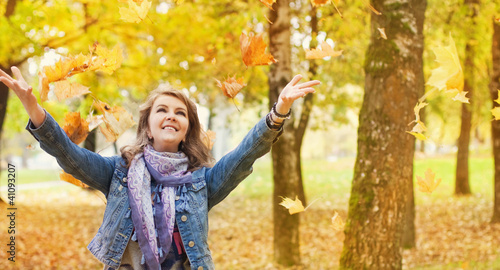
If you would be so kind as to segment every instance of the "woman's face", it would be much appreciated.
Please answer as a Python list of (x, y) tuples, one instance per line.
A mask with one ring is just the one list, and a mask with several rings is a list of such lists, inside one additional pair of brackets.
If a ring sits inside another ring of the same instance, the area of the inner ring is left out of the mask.
[(187, 106), (179, 99), (175, 97), (167, 95), (162, 95), (156, 99), (152, 107), (149, 117), (148, 137), (153, 138), (153, 148), (159, 152), (177, 152), (181, 141), (185, 139), (189, 125)]

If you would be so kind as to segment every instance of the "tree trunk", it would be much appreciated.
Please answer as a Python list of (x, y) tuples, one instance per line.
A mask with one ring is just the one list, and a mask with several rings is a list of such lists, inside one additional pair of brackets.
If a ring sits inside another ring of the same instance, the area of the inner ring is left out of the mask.
[[(283, 197), (288, 197), (293, 199), (297, 196), (302, 202), (306, 202), (302, 178), (300, 153), (303, 139), (313, 104), (313, 95), (307, 95), (304, 99), (303, 107), (298, 121), (286, 120), (284, 127), (284, 132), (280, 138), (274, 145), (272, 149), (274, 187), (273, 198), (274, 242), (274, 259), (278, 264), (288, 266), (300, 264), (300, 247), (299, 234), (300, 214), (290, 215), (286, 209), (279, 205)], [(270, 66), (269, 83), (269, 109), (278, 98), (280, 92), (292, 78), (291, 57), (291, 45), (290, 40), (291, 36), (290, 25), (291, 14), (288, 0), (278, 0), (273, 6), (269, 18), (272, 23), (269, 29), (269, 44), (270, 52), (279, 62)], [(315, 65), (311, 64), (311, 68), (315, 69)]]
[(469, 36), (465, 51), (464, 74), (464, 91), (468, 92), (467, 97), (469, 98), (470, 104), (462, 103), (461, 126), (458, 142), (457, 160), (456, 167), (456, 172), (455, 195), (464, 195), (471, 194), (469, 183), (469, 166), (468, 162), (469, 156), (469, 149), (471, 128), (472, 112), (474, 77), (474, 70), (475, 46), (473, 43), (474, 39), (473, 35), (476, 27), (476, 21), (479, 5), (479, 0), (465, 0), (464, 4), (471, 13), (469, 18), (471, 23), (467, 25), (471, 28), (466, 31)]
[[(413, 160), (415, 148), (415, 138), (407, 133), (408, 125), (414, 118), (413, 109), (424, 90), (424, 82), (422, 64), (423, 42), (423, 26), (426, 0), (404, 0), (394, 1), (372, 0), (374, 8), (382, 12), (382, 16), (371, 14), (371, 41), (366, 54), (365, 67), (366, 72), (364, 101), (360, 112), (358, 134), (358, 147), (347, 220), (345, 230), (344, 246), (340, 261), (340, 269), (402, 269), (402, 240), (406, 208), (411, 196), (410, 182), (413, 178)], [(385, 28), (388, 35), (387, 40), (381, 38), (377, 28)]]
[[(495, 120), (491, 122), (493, 152), (495, 173), (494, 174), (494, 197), (493, 214), (491, 222), (500, 222), (500, 120)], [(492, 55), (492, 72), (490, 84), (490, 93), (493, 100), (499, 99), (498, 92), (500, 88), (500, 23), (496, 23), (493, 21)], [(500, 107), (500, 104), (493, 102), (493, 107)]]

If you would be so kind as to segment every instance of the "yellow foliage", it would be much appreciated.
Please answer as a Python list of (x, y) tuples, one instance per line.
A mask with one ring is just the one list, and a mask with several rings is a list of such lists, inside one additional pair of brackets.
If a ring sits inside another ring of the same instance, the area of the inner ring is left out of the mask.
[(147, 0), (139, 2), (137, 1), (131, 0), (127, 0), (128, 7), (120, 7), (119, 10), (120, 15), (122, 20), (126, 22), (138, 23), (142, 21), (146, 18), (148, 12), (151, 6), (152, 2)]

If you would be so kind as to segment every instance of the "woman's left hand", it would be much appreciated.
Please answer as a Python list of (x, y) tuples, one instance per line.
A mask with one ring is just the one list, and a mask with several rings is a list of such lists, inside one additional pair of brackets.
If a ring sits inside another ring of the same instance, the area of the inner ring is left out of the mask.
[(294, 101), (304, 96), (309, 93), (313, 93), (316, 91), (312, 87), (321, 83), (320, 81), (316, 80), (309, 81), (301, 83), (297, 83), (303, 78), (301, 74), (295, 76), (286, 86), (279, 95), (278, 100), (276, 106), (276, 111), (279, 113), (284, 115), (288, 113)]

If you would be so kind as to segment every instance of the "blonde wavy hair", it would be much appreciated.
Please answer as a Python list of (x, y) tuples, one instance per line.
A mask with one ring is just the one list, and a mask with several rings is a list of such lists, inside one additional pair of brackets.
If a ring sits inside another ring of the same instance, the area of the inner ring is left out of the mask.
[(189, 124), (185, 140), (179, 144), (179, 151), (185, 153), (189, 160), (188, 171), (194, 171), (202, 167), (211, 167), (214, 160), (207, 145), (203, 142), (208, 138), (206, 133), (202, 129), (199, 121), (196, 104), (180, 91), (169, 87), (160, 87), (150, 93), (146, 100), (140, 107), (140, 116), (137, 131), (137, 136), (134, 144), (125, 146), (120, 149), (121, 155), (126, 162), (127, 169), (129, 167), (133, 158), (139, 153), (143, 152), (145, 146), (152, 143), (148, 137), (147, 132), (149, 128), (149, 118), (153, 105), (157, 98), (164, 95), (171, 96), (179, 99), (186, 105)]

